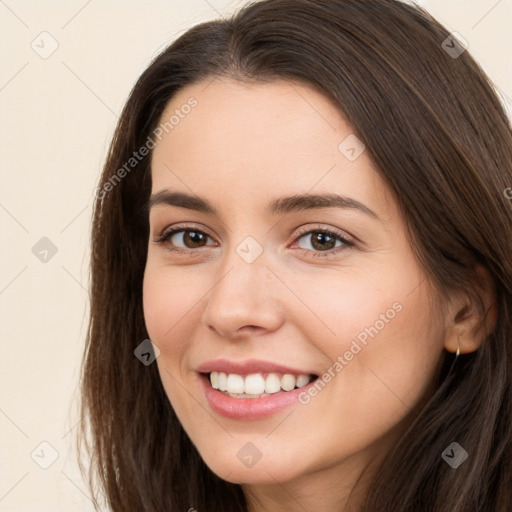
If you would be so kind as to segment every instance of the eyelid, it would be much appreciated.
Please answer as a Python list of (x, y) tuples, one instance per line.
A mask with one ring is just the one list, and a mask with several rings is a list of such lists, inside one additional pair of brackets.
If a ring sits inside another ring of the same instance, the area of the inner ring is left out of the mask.
[(204, 228), (194, 224), (183, 223), (185, 224), (181, 224), (165, 227), (153, 240), (154, 242), (159, 243), (165, 243), (172, 234), (183, 231), (197, 231), (206, 234), (209, 238), (213, 238), (208, 231)]
[(343, 240), (349, 244), (356, 244), (356, 239), (344, 231), (337, 228), (330, 227), (326, 227), (321, 225), (312, 225), (314, 226), (299, 227), (297, 232), (295, 236), (295, 239), (299, 238), (304, 235), (313, 232), (325, 232), (337, 237)]

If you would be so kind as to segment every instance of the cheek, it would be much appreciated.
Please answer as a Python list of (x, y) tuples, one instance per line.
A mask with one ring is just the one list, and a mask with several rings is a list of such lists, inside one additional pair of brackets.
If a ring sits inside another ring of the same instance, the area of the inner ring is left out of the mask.
[[(306, 333), (307, 339), (320, 346), (322, 352), (333, 361), (352, 347), (354, 352), (358, 351), (355, 341), (362, 348), (369, 346), (372, 340), (380, 338), (383, 333), (391, 331), (391, 326), (401, 323), (404, 316), (405, 298), (404, 287), (398, 282), (391, 279), (386, 283), (382, 277), (368, 273), (364, 276), (357, 273), (341, 275), (336, 280), (329, 276), (311, 276), (297, 281), (294, 287), (295, 294), (303, 300), (295, 309), (296, 321)], [(305, 316), (303, 303), (308, 306), (309, 311)]]
[(177, 282), (176, 275), (164, 267), (154, 267), (148, 266), (145, 271), (143, 285), (143, 306), (145, 323), (149, 337), (160, 350), (160, 354), (156, 361), (162, 383), (170, 402), (181, 422), (186, 424), (188, 415), (192, 415), (195, 401), (190, 401), (190, 396), (182, 394), (183, 382), (186, 377), (186, 354), (190, 338), (185, 331), (186, 327), (193, 320), (194, 310), (193, 305), (197, 303), (198, 298), (192, 295), (191, 288), (186, 286), (184, 280)]
[[(382, 420), (387, 416), (390, 422), (409, 406), (414, 406), (424, 395), (433, 378), (443, 350), (443, 337), (440, 323), (434, 316), (429, 304), (429, 291), (418, 268), (413, 264), (406, 264), (402, 261), (401, 267), (388, 267), (385, 272), (375, 270), (364, 275), (347, 274), (335, 282), (317, 277), (302, 281), (300, 287), (295, 290), (317, 315), (308, 325), (304, 320), (298, 320), (308, 338), (324, 356), (327, 386), (337, 395), (335, 399), (361, 417), (379, 410)], [(313, 283), (320, 292), (314, 294)]]
[(429, 299), (431, 291), (423, 273), (409, 253), (403, 253), (392, 261), (385, 255), (361, 271), (349, 268), (346, 273), (341, 273), (337, 279), (323, 282), (319, 279), (310, 280), (309, 285), (319, 286), (319, 292), (314, 294), (305, 282), (301, 291), (312, 306), (329, 331), (322, 344), (333, 360), (339, 355), (344, 354), (347, 350), (358, 353), (357, 358), (362, 361), (371, 355), (378, 358), (380, 353), (383, 360), (388, 360), (393, 352), (399, 350), (414, 364), (417, 360), (422, 361), (427, 353), (426, 346), (431, 346), (434, 336), (433, 326), (438, 325), (430, 309)]
[[(357, 294), (338, 295), (335, 309), (328, 300), (321, 304), (322, 317), (337, 333), (329, 338), (315, 336), (311, 330), (308, 339), (316, 341), (317, 347), (329, 358), (322, 377), (327, 384), (304, 407), (302, 420), (304, 424), (318, 424), (319, 434), (310, 442), (312, 452), (323, 453), (322, 457), (344, 458), (349, 452), (363, 449), (395, 428), (399, 428), (408, 415), (426, 396), (433, 377), (435, 368), (442, 351), (442, 343), (436, 345), (436, 336), (430, 312), (425, 303), (425, 293), (418, 290), (407, 297), (408, 290), (402, 293), (399, 287), (384, 294), (377, 292), (369, 286), (360, 288)], [(344, 443), (335, 446), (331, 441), (338, 432), (343, 432)]]
[(150, 338), (159, 348), (163, 354), (181, 352), (185, 346), (186, 338), (180, 335), (180, 327), (194, 314), (193, 305), (197, 302), (197, 298), (187, 296), (192, 294), (190, 287), (181, 286), (182, 282), (172, 278), (174, 274), (170, 274), (163, 269), (149, 267), (145, 270), (143, 285), (143, 305), (145, 324)]
[(371, 367), (381, 380), (401, 402), (411, 408), (425, 396), (435, 377), (439, 362), (443, 356), (443, 334), (440, 321), (434, 315), (427, 305), (416, 297), (416, 300), (412, 299), (404, 301), (403, 309), (397, 317), (379, 337), (378, 346), (371, 354)]

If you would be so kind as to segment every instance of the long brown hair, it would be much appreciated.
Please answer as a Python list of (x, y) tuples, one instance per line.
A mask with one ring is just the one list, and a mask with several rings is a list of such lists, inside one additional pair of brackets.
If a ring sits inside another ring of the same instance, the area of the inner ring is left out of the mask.
[[(241, 486), (221, 480), (206, 466), (177, 419), (162, 386), (156, 364), (145, 366), (134, 355), (134, 349), (147, 337), (142, 308), (142, 286), (149, 232), (146, 205), (151, 190), (150, 154), (131, 167), (125, 167), (135, 151), (146, 145), (171, 97), (185, 86), (220, 75), (259, 83), (282, 79), (307, 83), (329, 98), (349, 121), (397, 199), (414, 250), (429, 279), (446, 295), (459, 289), (480, 297), (474, 271), (476, 265), (486, 268), (495, 286), (498, 317), (493, 331), (487, 334), (479, 349), (456, 360), (448, 352), (433, 394), (376, 474), (363, 509), (367, 512), (509, 512), (512, 501), (512, 200), (512, 136), (510, 123), (492, 83), (469, 53), (452, 40), (449, 32), (422, 8), (395, 0), (265, 0), (247, 4), (229, 19), (206, 22), (189, 29), (153, 60), (132, 89), (116, 129), (101, 177), (93, 214), (90, 320), (82, 369), (79, 448), (90, 455), (87, 477), (96, 502), (103, 493), (110, 509), (117, 512), (198, 510), (212, 512), (247, 511), (247, 504)], [(440, 455), (455, 440), (470, 454), (467, 461), (455, 470)]]

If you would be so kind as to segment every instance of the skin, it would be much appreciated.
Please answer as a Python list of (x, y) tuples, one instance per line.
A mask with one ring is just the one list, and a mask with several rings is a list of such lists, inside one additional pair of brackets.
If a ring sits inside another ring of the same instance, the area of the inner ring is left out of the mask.
[[(477, 347), (472, 329), (477, 317), (466, 296), (455, 296), (442, 315), (431, 307), (431, 297), (439, 301), (414, 256), (393, 194), (378, 174), (367, 150), (350, 162), (337, 146), (354, 131), (334, 105), (309, 86), (286, 82), (247, 84), (222, 77), (186, 87), (172, 99), (162, 117), (165, 121), (193, 95), (199, 104), (157, 143), (152, 156), (152, 194), (167, 189), (203, 196), (219, 211), (217, 215), (166, 205), (155, 205), (150, 212), (150, 233), (144, 281), (144, 313), (148, 334), (160, 351), (157, 363), (163, 385), (181, 423), (209, 468), (223, 479), (243, 485), (252, 511), (357, 511), (372, 472), (406, 428), (418, 408), (432, 392), (432, 382), (445, 350), (467, 352)], [(217, 358), (240, 360), (252, 358), (274, 361), (322, 375), (366, 328), (371, 326), (397, 302), (402, 308), (307, 405), (297, 403), (265, 419), (246, 421), (224, 418), (210, 408), (194, 370), (205, 361)], [(334, 191), (363, 203), (378, 215), (379, 220), (355, 209), (325, 208), (272, 215), (263, 210), (269, 199), (303, 193), (330, 193)], [(323, 249), (307, 234), (298, 238), (298, 227), (334, 230), (356, 242), (353, 247), (336, 242)], [(165, 245), (154, 241), (165, 230), (185, 222), (209, 236), (201, 244), (178, 233)], [(264, 252), (249, 264), (235, 250), (247, 236), (253, 236)], [(249, 441), (263, 454), (260, 460), (248, 469), (236, 454)], [(325, 259), (312, 256), (339, 247), (343, 248)], [(172, 243), (188, 252), (171, 252)]]

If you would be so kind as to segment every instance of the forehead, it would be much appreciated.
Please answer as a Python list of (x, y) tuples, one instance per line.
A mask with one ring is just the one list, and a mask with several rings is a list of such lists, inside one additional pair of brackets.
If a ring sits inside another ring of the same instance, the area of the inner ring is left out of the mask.
[(187, 104), (193, 97), (197, 104), (186, 114), (182, 114), (176, 124), (163, 135), (170, 145), (180, 147), (183, 142), (194, 143), (195, 154), (203, 153), (211, 149), (235, 151), (234, 141), (239, 144), (238, 156), (243, 152), (250, 155), (263, 147), (275, 157), (284, 152), (288, 161), (292, 156), (291, 151), (298, 154), (315, 153), (326, 150), (329, 145), (332, 154), (332, 142), (338, 139), (341, 131), (351, 133), (351, 129), (337, 109), (325, 98), (307, 85), (282, 81), (267, 83), (244, 83), (225, 78), (216, 78), (186, 87), (178, 92), (168, 104), (161, 118), (161, 124), (182, 111), (188, 111)]
[(347, 147), (353, 146), (358, 153), (362, 147), (342, 113), (324, 96), (308, 85), (283, 81), (247, 84), (224, 78), (217, 78), (188, 86), (178, 92), (168, 104), (160, 119), (161, 127), (167, 126), (153, 151), (152, 160), (153, 193), (165, 188), (172, 188), (211, 197), (221, 194), (226, 197), (234, 186), (241, 201), (292, 193), (305, 193), (338, 192), (374, 204), (379, 199), (389, 201), (388, 194), (366, 150), (355, 159), (347, 158)]

